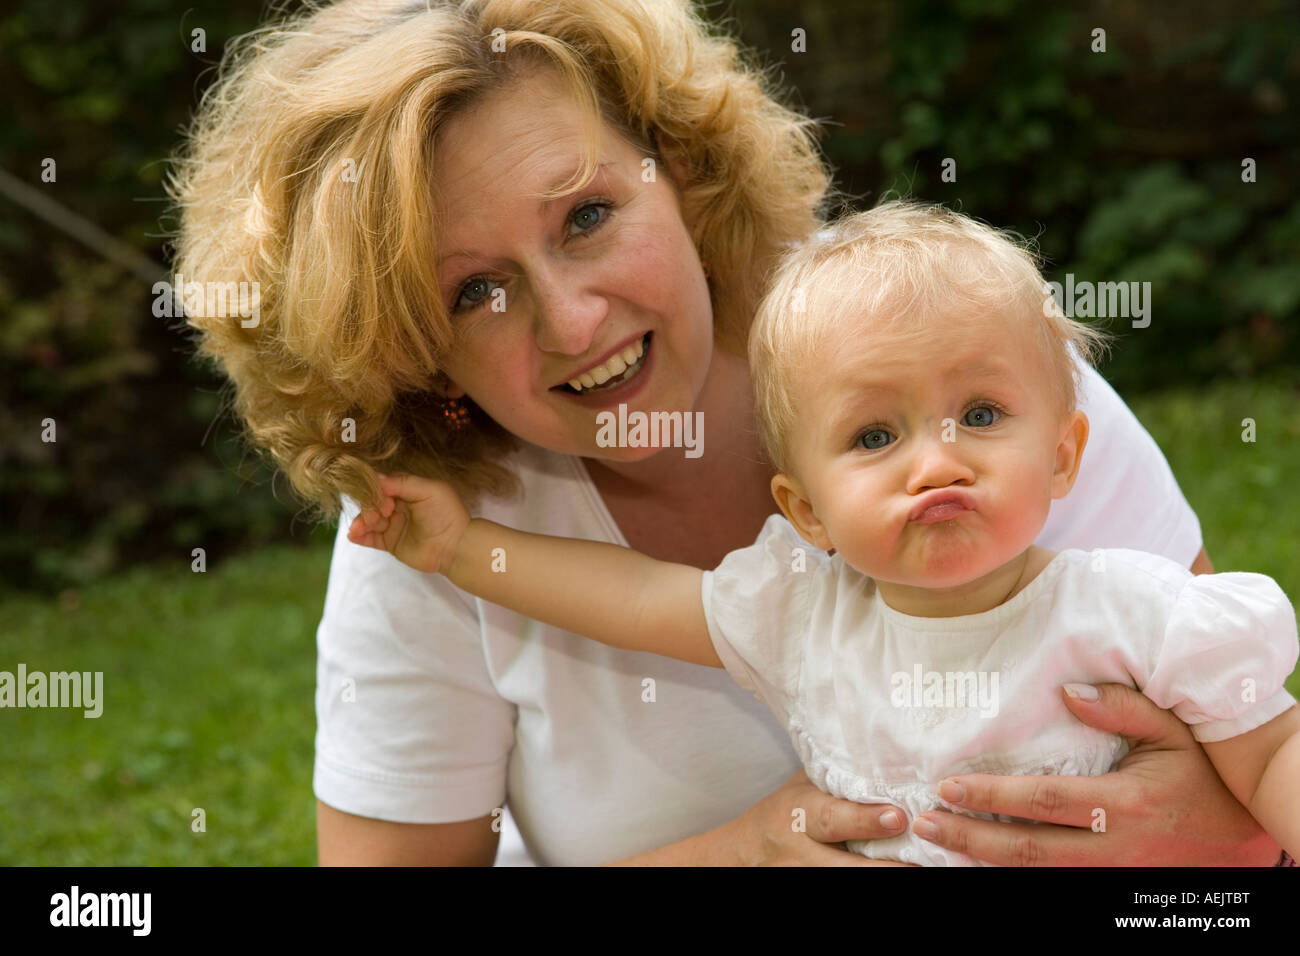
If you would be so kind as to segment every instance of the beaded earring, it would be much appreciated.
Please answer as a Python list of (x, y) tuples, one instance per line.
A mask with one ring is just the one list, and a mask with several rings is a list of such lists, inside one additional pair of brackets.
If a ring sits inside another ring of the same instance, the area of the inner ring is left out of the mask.
[(469, 412), (459, 398), (444, 398), (439, 402), (443, 423), (448, 429), (454, 432), (458, 432), (469, 424)]

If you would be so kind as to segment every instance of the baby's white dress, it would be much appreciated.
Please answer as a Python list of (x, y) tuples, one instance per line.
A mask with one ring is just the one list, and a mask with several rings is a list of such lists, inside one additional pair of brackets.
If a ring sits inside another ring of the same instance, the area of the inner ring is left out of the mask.
[[(772, 515), (753, 546), (729, 554), (718, 568), (703, 575), (702, 596), (711, 639), (728, 672), (783, 721), (813, 785), (841, 799), (901, 806), (911, 817), (945, 805), (936, 792), (942, 778), (960, 773), (1100, 775), (1110, 771), (1129, 750), (1124, 738), (1083, 725), (1061, 700), (1061, 684), (1118, 682), (1137, 687), (1162, 708), (1174, 710), (1199, 741), (1220, 741), (1259, 727), (1295, 704), (1283, 683), (1296, 666), (1298, 651), (1295, 611), (1277, 583), (1262, 574), (1232, 573), (1197, 576), (1166, 558), (1128, 549), (1062, 550), (1029, 585), (1004, 604), (978, 615), (920, 619), (886, 606), (873, 580), (803, 540), (783, 516)], [(904, 836), (876, 841), (850, 841), (849, 848), (870, 857), (933, 865), (981, 865), (979, 861), (913, 836), (910, 824)], [(1106, 826), (1104, 807), (1093, 813), (1094, 830)]]

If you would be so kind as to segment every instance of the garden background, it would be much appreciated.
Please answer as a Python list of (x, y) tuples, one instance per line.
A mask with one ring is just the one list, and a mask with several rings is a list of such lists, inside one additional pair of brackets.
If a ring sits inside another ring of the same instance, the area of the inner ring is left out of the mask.
[[(152, 312), (151, 274), (168, 275), (166, 235), (176, 224), (163, 199), (167, 161), (227, 39), (260, 23), (264, 4), (244, 0), (20, 2), (0, 16), (0, 80), (8, 110), (0, 131), (0, 636), (0, 669), (105, 671), (104, 716), (91, 721), (72, 711), (0, 710), (0, 864), (309, 864), (315, 861), (312, 761), (315, 628), (321, 614), (333, 529), (306, 522), (288, 489), (240, 440), (215, 374), (191, 361), (188, 337)], [(1151, 326), (1109, 325), (1121, 337), (1103, 370), (1159, 442), (1202, 523), (1208, 552), (1218, 569), (1267, 572), (1300, 601), (1300, 265), (1300, 17), (1294, 4), (1266, 0), (1045, 4), (1032, 0), (952, 2), (860, 0), (738, 0), (705, 8), (710, 19), (734, 30), (810, 114), (828, 121), (822, 146), (860, 209), (889, 189), (946, 204), (1038, 240), (1050, 279), (1151, 282)], [(97, 252), (55, 226), (34, 192), (103, 229)], [(207, 572), (191, 572), (193, 548), (206, 550)], [(43, 419), (57, 422), (57, 442), (42, 442)], [(944, 158), (956, 159), (956, 182), (941, 179)], [(56, 160), (56, 181), (42, 181), (46, 158)], [(191, 828), (197, 807), (205, 808), (206, 831)], [(206, 52), (194, 52), (194, 29), (204, 30)], [(1254, 442), (1243, 440), (1243, 420), (1254, 420)]]

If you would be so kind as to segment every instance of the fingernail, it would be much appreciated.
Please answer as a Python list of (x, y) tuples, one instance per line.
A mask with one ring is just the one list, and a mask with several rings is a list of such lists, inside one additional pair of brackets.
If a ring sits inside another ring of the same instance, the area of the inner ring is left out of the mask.
[(913, 825), (913, 831), (920, 837), (929, 841), (935, 841), (938, 836), (938, 828), (933, 822), (926, 818), (922, 817), (916, 820)]
[(965, 790), (960, 784), (955, 781), (949, 780), (943, 780), (939, 787), (939, 795), (946, 801), (950, 803), (957, 804), (961, 803), (965, 796)]
[(879, 818), (879, 822), (882, 827), (887, 830), (895, 830), (901, 828), (902, 824), (902, 820), (900, 816), (896, 811), (889, 810), (882, 813)]
[(1098, 690), (1095, 686), (1088, 684), (1068, 683), (1063, 685), (1066, 693), (1070, 697), (1087, 701), (1097, 701), (1100, 695)]

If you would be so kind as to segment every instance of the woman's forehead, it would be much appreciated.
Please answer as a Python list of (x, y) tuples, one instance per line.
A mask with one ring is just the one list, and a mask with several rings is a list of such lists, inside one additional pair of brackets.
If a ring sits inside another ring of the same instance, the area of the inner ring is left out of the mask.
[[(546, 199), (546, 195), (574, 182), (582, 171), (584, 156), (581, 144), (515, 142), (498, 151), (477, 150), (450, 157), (443, 164), (436, 164), (433, 179), (434, 201), (443, 229), (460, 224), (490, 228), (501, 225), (492, 221), (504, 217), (512, 220), (545, 215), (548, 207), (563, 200), (559, 198)], [(597, 149), (593, 183), (605, 184), (625, 176), (622, 169), (629, 161), (611, 149)]]
[(548, 106), (535, 111), (525, 126), (487, 111), (451, 127), (434, 144), (431, 180), (435, 203), (444, 222), (452, 222), (469, 213), (481, 217), (493, 202), (510, 207), (512, 216), (520, 214), (522, 205), (540, 213), (548, 203), (545, 196), (577, 180), (589, 151), (594, 155), (596, 180), (619, 175), (640, 164), (641, 155), (605, 125), (594, 145), (575, 105), (572, 123), (558, 122), (563, 111)]

